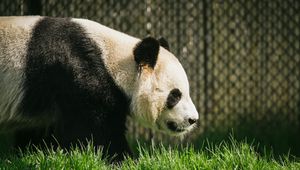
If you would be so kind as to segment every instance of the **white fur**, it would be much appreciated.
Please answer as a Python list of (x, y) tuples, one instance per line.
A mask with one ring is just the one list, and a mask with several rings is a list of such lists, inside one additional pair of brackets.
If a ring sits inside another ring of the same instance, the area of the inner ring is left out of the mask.
[[(173, 121), (179, 124), (179, 125), (188, 118), (194, 119), (198, 119), (198, 113), (190, 97), (189, 92), (189, 85), (187, 77), (185, 72), (182, 66), (176, 58), (168, 51), (163, 48), (160, 48), (157, 64), (153, 70), (145, 68), (140, 76), (138, 81), (136, 81), (139, 86), (136, 90), (132, 105), (135, 109), (137, 114), (141, 114), (137, 116), (138, 118), (145, 119), (144, 124), (150, 124), (149, 126), (154, 128), (168, 133), (172, 135), (179, 135), (170, 131), (169, 131), (165, 124), (168, 121)], [(178, 88), (182, 93), (182, 98), (176, 106), (172, 109), (168, 109), (165, 107), (166, 99), (170, 92), (173, 88)], [(188, 127), (183, 127), (187, 132), (192, 129), (193, 125)], [(152, 127), (154, 123), (156, 126)]]
[[(157, 63), (154, 69), (147, 67), (143, 67), (141, 74), (138, 74), (135, 64), (133, 53), (133, 49), (140, 40), (92, 21), (84, 19), (73, 19), (71, 20), (79, 24), (85, 29), (88, 36), (96, 42), (102, 51), (103, 60), (109, 72), (118, 86), (132, 99), (131, 107), (131, 111), (134, 117), (135, 117), (146, 126), (172, 134), (167, 128), (165, 124), (169, 120), (177, 122), (179, 126), (183, 120), (187, 118), (198, 119), (198, 114), (193, 103), (189, 95), (189, 86), (186, 74), (176, 57), (168, 51), (161, 47), (160, 49)], [(22, 98), (23, 68), (26, 49), (26, 42), (29, 40), (32, 27), (41, 17), (2, 17), (0, 20), (0, 77), (3, 81), (0, 82), (0, 126), (11, 119), (18, 121), (23, 120), (15, 116), (17, 106)], [(165, 105), (168, 94), (173, 88), (178, 88), (182, 93), (182, 98), (178, 104), (172, 109), (166, 109)], [(193, 127), (188, 127), (180, 127), (188, 131)]]
[(29, 121), (17, 116), (17, 108), (23, 96), (23, 91), (22, 87), (24, 70), (24, 65), (26, 52), (27, 48), (26, 44), (30, 37), (31, 30), (34, 24), (40, 17), (0, 17), (0, 82), (0, 129), (3, 129), (10, 124), (21, 123), (19, 122), (25, 123)]
[(125, 93), (129, 96), (132, 96), (134, 88), (134, 83), (136, 75), (136, 68), (134, 67), (135, 63), (133, 56), (132, 50), (139, 41), (139, 39), (133, 37), (128, 35), (112, 29), (90, 20), (82, 19), (73, 19), (73, 21), (78, 23), (85, 28), (89, 36), (101, 47), (103, 55), (102, 56), (105, 64), (109, 72), (112, 76), (118, 86), (122, 88)]
[[(187, 118), (198, 119), (198, 113), (194, 105), (191, 100), (189, 93), (189, 86), (185, 71), (175, 56), (168, 51), (161, 47), (159, 53), (157, 64), (153, 70), (147, 67), (143, 68), (141, 74), (139, 75), (135, 65), (133, 50), (136, 44), (141, 40), (112, 29), (95, 22), (83, 19), (73, 19), (73, 21), (78, 23), (84, 27), (91, 38), (95, 40), (101, 48), (103, 53), (103, 59), (108, 70), (114, 79), (117, 85), (122, 88), (125, 93), (132, 99), (131, 106), (131, 111), (134, 117), (145, 126), (146, 126), (166, 132), (170, 132), (164, 124), (168, 119), (179, 123)], [(175, 108), (168, 110), (165, 107), (166, 100), (169, 93), (174, 88), (178, 88), (182, 93), (182, 98)], [(186, 127), (186, 132), (190, 130), (194, 126)]]

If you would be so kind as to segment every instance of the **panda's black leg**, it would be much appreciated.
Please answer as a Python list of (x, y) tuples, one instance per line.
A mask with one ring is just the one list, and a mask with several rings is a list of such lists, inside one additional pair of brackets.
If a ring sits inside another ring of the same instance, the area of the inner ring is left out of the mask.
[(68, 150), (72, 148), (71, 147), (79, 144), (80, 145), (86, 146), (88, 141), (89, 141), (93, 138), (90, 136), (92, 136), (90, 128), (90, 126), (84, 119), (84, 118), (80, 121), (73, 116), (73, 117), (68, 118), (64, 118), (64, 120), (58, 123), (57, 131), (56, 134), (60, 147), (61, 147)]
[(40, 145), (42, 141), (41, 139), (43, 136), (43, 130), (38, 131), (35, 129), (21, 129), (23, 130), (19, 130), (15, 132), (14, 133), (14, 147), (23, 151), (25, 151), (27, 147), (31, 144), (32, 145)]
[(29, 147), (32, 146), (36, 146), (42, 149), (46, 147), (50, 147), (50, 145), (54, 147), (57, 147), (57, 143), (53, 135), (53, 127), (49, 127), (45, 128), (40, 127), (38, 128), (30, 128), (19, 130), (14, 133), (14, 147), (20, 149), (24, 151)]
[[(82, 144), (80, 145), (86, 146), (87, 142), (92, 142), (96, 149), (99, 148), (103, 148), (103, 156), (106, 157), (113, 162), (119, 162), (124, 160), (125, 156), (131, 156), (133, 155), (130, 149), (127, 141), (125, 135), (125, 129), (123, 130), (120, 128), (116, 128), (116, 124), (110, 122), (109, 119), (104, 121), (100, 120), (97, 120), (97, 118), (91, 118), (79, 116), (73, 112), (73, 116), (63, 118), (59, 126), (60, 132), (59, 130), (58, 137), (59, 141), (62, 147), (68, 149), (73, 145)], [(88, 115), (86, 111), (84, 115)]]
[(115, 162), (119, 162), (123, 161), (126, 157), (133, 157), (133, 153), (131, 151), (125, 136), (126, 135), (122, 134), (118, 136), (114, 135), (112, 136), (110, 145), (108, 149), (108, 155), (115, 155), (112, 157), (112, 161)]

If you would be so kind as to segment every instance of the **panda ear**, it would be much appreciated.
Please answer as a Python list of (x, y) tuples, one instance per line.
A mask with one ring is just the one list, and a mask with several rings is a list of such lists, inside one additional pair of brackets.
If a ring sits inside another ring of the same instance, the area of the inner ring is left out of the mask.
[(137, 63), (139, 67), (145, 66), (149, 66), (150, 68), (154, 68), (157, 61), (159, 49), (159, 42), (155, 39), (151, 37), (146, 37), (148, 38), (145, 38), (137, 44), (133, 51), (134, 55), (135, 62)]
[(164, 37), (160, 37), (158, 40), (160, 45), (161, 46), (168, 50), (169, 51), (170, 51), (169, 44), (165, 38)]

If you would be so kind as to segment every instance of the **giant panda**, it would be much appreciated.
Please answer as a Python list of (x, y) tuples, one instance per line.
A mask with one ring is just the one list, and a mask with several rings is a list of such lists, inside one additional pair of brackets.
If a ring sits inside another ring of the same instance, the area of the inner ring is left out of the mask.
[(125, 123), (128, 115), (145, 126), (175, 136), (181, 136), (192, 130), (197, 125), (198, 113), (189, 95), (189, 83), (185, 72), (179, 61), (169, 50), (168, 43), (163, 39), (157, 39), (150, 37), (139, 39), (117, 31), (90, 20), (73, 18), (57, 18), (37, 16), (25, 16), (23, 17), (0, 17), (0, 131), (4, 132), (11, 131), (17, 132), (23, 129), (31, 129), (35, 130), (51, 128), (51, 134), (55, 136), (61, 147), (68, 148), (74, 144), (88, 140), (92, 141), (95, 146), (101, 146), (110, 155), (117, 155), (121, 160), (124, 155), (131, 153), (125, 137), (126, 128)]

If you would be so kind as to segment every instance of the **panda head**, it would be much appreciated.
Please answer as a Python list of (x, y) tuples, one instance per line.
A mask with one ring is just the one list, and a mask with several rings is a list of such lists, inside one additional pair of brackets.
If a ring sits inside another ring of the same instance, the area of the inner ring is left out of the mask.
[(194, 128), (199, 117), (198, 113), (189, 95), (189, 83), (185, 72), (182, 66), (174, 55), (170, 53), (168, 43), (163, 39), (156, 40), (156, 39), (149, 37), (140, 41), (135, 47), (133, 51), (136, 68), (138, 73), (136, 78), (133, 96), (131, 105), (132, 115), (136, 118), (145, 126), (176, 136), (184, 134)]

